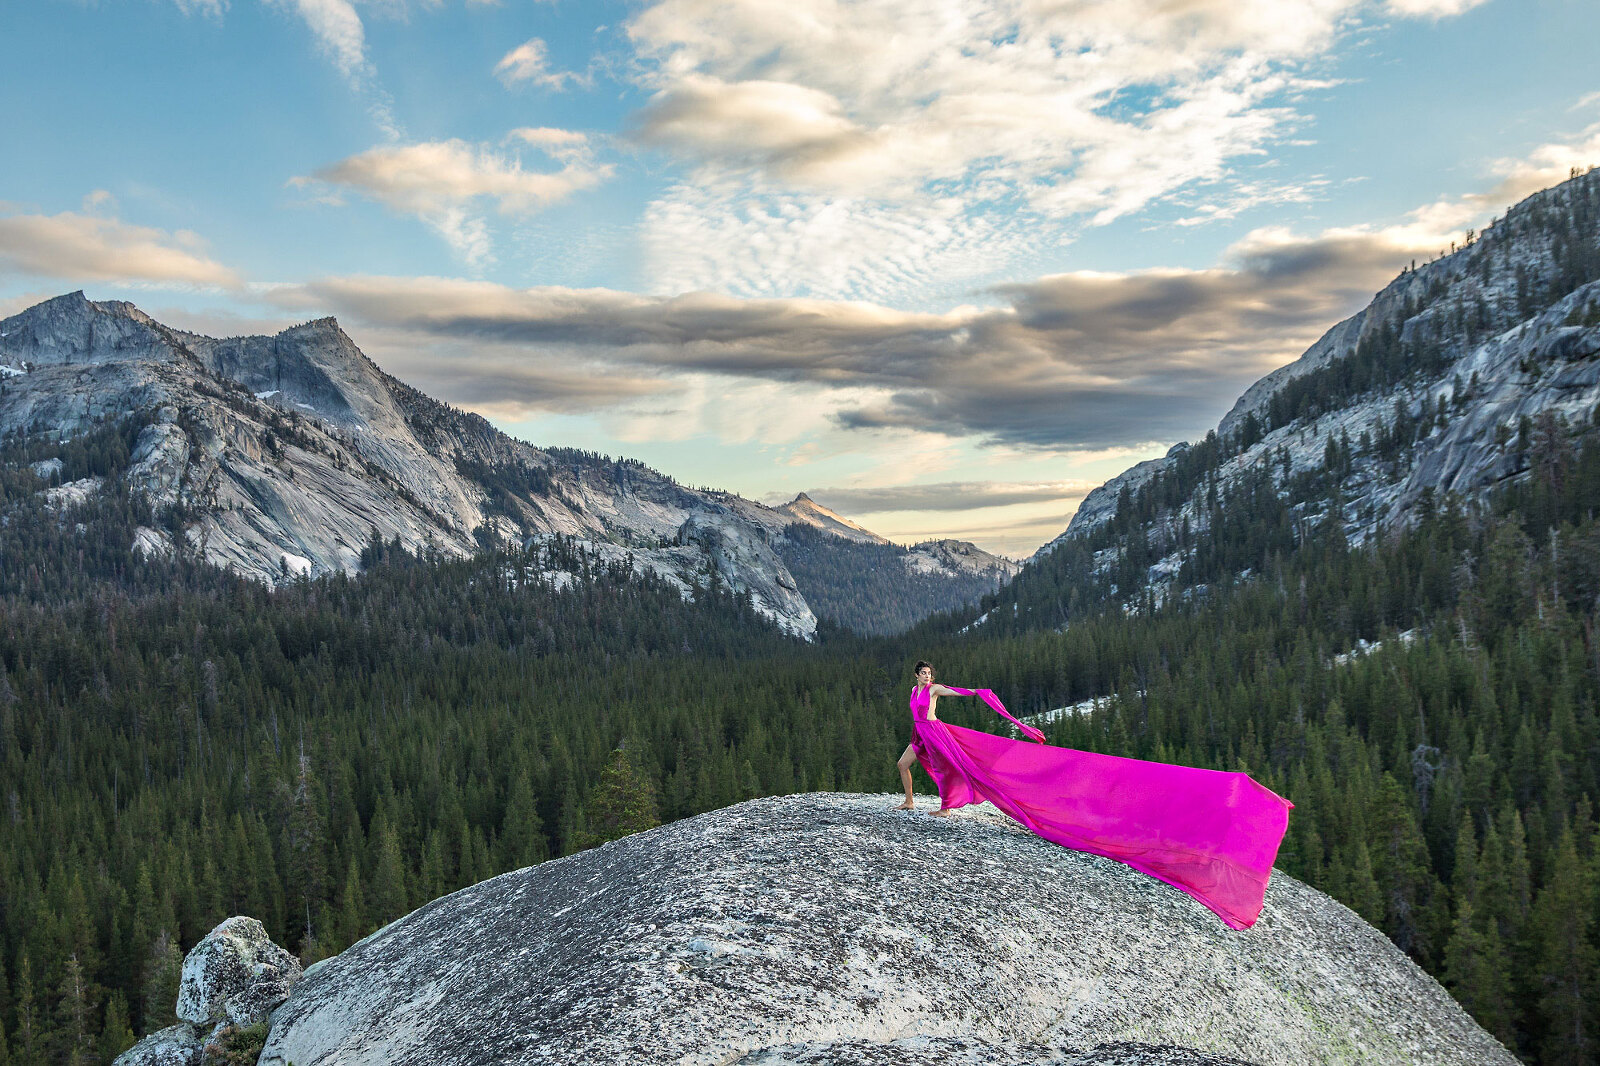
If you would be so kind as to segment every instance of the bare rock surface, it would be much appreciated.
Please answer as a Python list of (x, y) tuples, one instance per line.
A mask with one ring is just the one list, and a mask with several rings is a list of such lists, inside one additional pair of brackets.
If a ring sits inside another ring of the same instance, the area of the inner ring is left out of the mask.
[(90, 477), (70, 482), (44, 490), (40, 494), (49, 507), (65, 511), (83, 505), (100, 492), (105, 480), (97, 476)]
[[(795, 1063), (911, 1061), (917, 1039), (977, 1061), (1011, 1061), (1004, 1049), (1025, 1046), (1019, 1062), (1463, 1063), (1511, 1064), (1516, 1061), (1387, 939), (1345, 907), (1287, 876), (1274, 875), (1258, 925), (1236, 933), (1191, 898), (1126, 866), (1043, 842), (988, 807), (967, 808), (951, 820), (891, 811), (892, 796), (815, 794), (750, 801), (483, 882), (429, 903), (311, 970), (275, 1014), (262, 1066), (392, 1063)], [(859, 1044), (878, 1058), (850, 1058)]]
[(1159, 1066), (1251, 1066), (1242, 1060), (1211, 1055), (1180, 1047), (1127, 1043), (1109, 1043), (1086, 1049), (1062, 1045), (945, 1037), (941, 1038), (913, 1038), (882, 1042), (850, 1040), (826, 1044), (790, 1045), (752, 1053), (735, 1059), (729, 1066), (927, 1066), (933, 1062), (943, 1066)]
[(1021, 568), (1020, 564), (988, 552), (967, 541), (951, 539), (940, 539), (915, 544), (901, 560), (908, 572), (916, 574), (960, 573), (993, 576), (1000, 582), (1009, 581)]
[(202, 1056), (204, 1036), (191, 1022), (180, 1023), (149, 1034), (114, 1060), (113, 1066), (198, 1066)]

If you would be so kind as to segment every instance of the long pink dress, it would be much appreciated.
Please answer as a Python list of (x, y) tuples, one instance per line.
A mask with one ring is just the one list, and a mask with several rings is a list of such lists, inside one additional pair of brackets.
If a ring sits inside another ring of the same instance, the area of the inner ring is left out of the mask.
[(946, 687), (957, 693), (977, 696), (1039, 743), (1029, 743), (929, 719), (929, 688), (915, 687), (910, 700), (914, 727), (912, 745), (919, 761), (936, 783), (945, 810), (987, 800), (1039, 836), (1063, 846), (1112, 858), (1175, 886), (1216, 912), (1227, 925), (1238, 930), (1255, 924), (1292, 804), (1241, 772), (1224, 772), (1086, 752), (1042, 744), (1043, 734), (1011, 717), (991, 690)]

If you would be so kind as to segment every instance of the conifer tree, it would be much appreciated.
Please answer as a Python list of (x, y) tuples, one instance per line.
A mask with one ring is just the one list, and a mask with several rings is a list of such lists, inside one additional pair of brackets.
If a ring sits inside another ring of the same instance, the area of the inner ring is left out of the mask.
[(38, 1010), (34, 997), (31, 962), (28, 952), (25, 948), (19, 957), (16, 998), (16, 1032), (14, 1040), (16, 1053), (14, 1057), (18, 1066), (38, 1066), (43, 1060), (44, 1046), (44, 1036), (40, 1028)]
[(1463, 900), (1460, 905), (1454, 931), (1444, 951), (1444, 982), (1452, 994), (1480, 1025), (1508, 1046), (1514, 1044), (1509, 1011), (1511, 987), (1509, 975), (1497, 928), (1491, 921), (1485, 930), (1479, 926), (1471, 901)]
[(385, 820), (377, 836), (377, 852), (372, 886), (373, 892), (372, 903), (378, 924), (386, 924), (404, 915), (407, 909), (407, 890), (404, 864), (397, 835)]
[(326, 842), (320, 804), (320, 786), (302, 746), (289, 815), (287, 840), (289, 851), (290, 876), (296, 897), (296, 909), (304, 919), (303, 944), (316, 940), (311, 915), (323, 904), (326, 876), (325, 860)]
[[(12, 1004), (9, 985), (6, 975), (6, 966), (0, 960), (0, 1019), (4, 1019), (10, 1016)], [(0, 1048), (6, 1047), (5, 1040), (0, 1036)]]
[(1384, 916), (1384, 902), (1380, 888), (1375, 878), (1369, 850), (1364, 840), (1358, 840), (1347, 852), (1346, 862), (1342, 864), (1348, 872), (1346, 894), (1342, 899), (1350, 908), (1369, 922), (1375, 924), (1381, 924)]
[(350, 859), (342, 896), (336, 939), (343, 945), (347, 946), (362, 938), (367, 930), (366, 905), (358, 864), (353, 854)]
[(585, 808), (587, 827), (578, 836), (577, 851), (657, 826), (660, 822), (653, 784), (636, 769), (625, 745), (620, 745), (613, 750), (609, 761), (589, 795)]
[(157, 931), (144, 967), (141, 995), (141, 1014), (144, 1036), (177, 1023), (175, 1010), (182, 969), (182, 957), (177, 944), (165, 928)]
[(70, 1066), (86, 1066), (93, 1055), (93, 1035), (91, 1031), (91, 1004), (82, 965), (76, 954), (71, 954), (63, 967), (57, 999), (57, 1019), (56, 1030), (60, 1044), (56, 1058)]
[(1383, 929), (1403, 951), (1426, 957), (1434, 946), (1428, 942), (1430, 931), (1424, 921), (1425, 910), (1431, 902), (1432, 881), (1428, 852), (1400, 785), (1391, 774), (1385, 772), (1380, 779), (1369, 819), (1373, 872), (1383, 903)]
[(126, 999), (120, 989), (114, 989), (108, 994), (104, 1022), (98, 1043), (98, 1051), (101, 1061), (108, 1063), (130, 1047), (136, 1042), (129, 1021)]
[(500, 868), (514, 869), (540, 862), (548, 857), (548, 850), (528, 774), (519, 772), (514, 775), (500, 834)]
[(1538, 1006), (1545, 1030), (1541, 1046), (1541, 1062), (1550, 1066), (1576, 1066), (1593, 1062), (1600, 1049), (1593, 1015), (1600, 998), (1600, 984), (1597, 980), (1597, 952), (1592, 938), (1596, 922), (1595, 893), (1570, 831), (1564, 832), (1556, 846), (1550, 874), (1538, 898), (1532, 922), (1539, 956), (1533, 984), (1538, 994)]

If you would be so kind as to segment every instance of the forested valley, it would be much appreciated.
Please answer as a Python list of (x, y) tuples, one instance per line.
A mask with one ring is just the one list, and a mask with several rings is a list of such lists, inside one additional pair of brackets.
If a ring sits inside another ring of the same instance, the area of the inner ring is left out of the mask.
[[(290, 582), (272, 591), (184, 558), (140, 559), (127, 547), (149, 508), (121, 490), (63, 512), (42, 503), (25, 463), (59, 456), (73, 477), (117, 474), (133, 437), (113, 426), (68, 445), (9, 444), (0, 466), (0, 884), (0, 1063), (105, 1062), (139, 1035), (171, 1022), (181, 954), (225, 916), (250, 913), (307, 962), (330, 955), (420, 904), (468, 884), (630, 831), (766, 794), (894, 790), (913, 660), (931, 658), (949, 683), (993, 688), (1019, 716), (1107, 696), (1092, 712), (1057, 716), (1044, 728), (1057, 745), (1248, 772), (1296, 803), (1278, 866), (1355, 908), (1441, 981), (1479, 1021), (1531, 1063), (1594, 1062), (1600, 963), (1596, 796), (1600, 796), (1600, 451), (1587, 428), (1562, 427), (1527, 479), (1480, 506), (1430, 500), (1416, 524), (1357, 547), (1287, 529), (1278, 493), (1223, 486), (1230, 542), (1254, 562), (1244, 579), (1216, 570), (1187, 596), (1112, 598), (1074, 540), (981, 608), (932, 618), (903, 636), (870, 638), (827, 627), (813, 646), (791, 640), (716, 583), (696, 597), (592, 563), (570, 542), (454, 560), (416, 556), (374, 539), (362, 575)], [(984, 729), (1003, 725), (980, 706), (951, 702), (942, 716)]]

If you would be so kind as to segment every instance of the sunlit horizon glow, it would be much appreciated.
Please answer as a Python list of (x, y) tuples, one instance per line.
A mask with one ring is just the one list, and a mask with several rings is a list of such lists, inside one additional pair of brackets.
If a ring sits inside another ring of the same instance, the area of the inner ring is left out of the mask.
[(160, 320), (216, 336), (268, 331), (330, 313), (385, 370), (530, 442), (633, 456), (680, 480), (774, 502), (801, 492), (898, 543), (953, 536), (1016, 558), (1055, 538), (1089, 490), (1131, 465), (1207, 432), (1251, 382), (1293, 358), (1413, 260), (1430, 259), (1528, 194), (1600, 159), (1600, 83), (1583, 45), (1600, 34), (1600, 8), (1487, 0), (1072, 0), (957, 0), (934, 8), (911, 0), (674, 0), (518, 5), (467, 0), (167, 0), (98, 7), (62, 1), (0, 8), (12, 60), (0, 73), (8, 167), (0, 186), (0, 315), (79, 287), (95, 299), (129, 299)]

